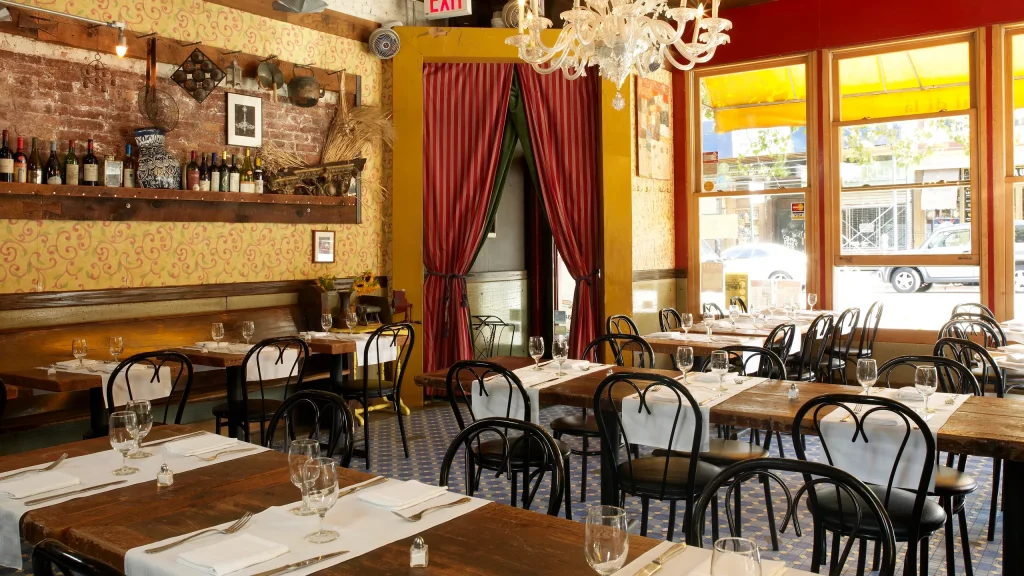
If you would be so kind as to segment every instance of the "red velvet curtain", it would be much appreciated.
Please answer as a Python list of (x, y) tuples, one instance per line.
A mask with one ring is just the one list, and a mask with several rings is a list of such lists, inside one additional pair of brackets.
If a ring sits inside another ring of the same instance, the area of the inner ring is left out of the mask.
[(599, 122), (600, 104), (599, 77), (596, 73), (574, 80), (568, 80), (560, 73), (541, 75), (525, 64), (517, 64), (517, 72), (522, 88), (531, 145), (534, 155), (544, 206), (557, 248), (576, 283), (569, 340), (571, 357), (581, 358), (585, 346), (600, 334), (600, 312), (597, 287), (599, 273), (600, 235)]
[(427, 275), (424, 285), (424, 366), (426, 371), (445, 368), (457, 361), (473, 357), (468, 315), (468, 300), (465, 280), (483, 236), (499, 158), (513, 71), (512, 64), (466, 64), (424, 63), (424, 263)]

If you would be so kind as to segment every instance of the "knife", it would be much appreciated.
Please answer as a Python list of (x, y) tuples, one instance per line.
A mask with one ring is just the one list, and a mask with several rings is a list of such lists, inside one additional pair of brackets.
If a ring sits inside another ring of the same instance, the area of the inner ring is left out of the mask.
[(348, 551), (340, 551), (304, 560), (266, 571), (258, 573), (252, 576), (274, 576), (287, 573), (312, 565), (331, 559), (335, 557), (349, 553)]
[(47, 497), (30, 500), (24, 502), (25, 506), (30, 506), (47, 502), (73, 495), (97, 490), (112, 486), (119, 485), (127, 483), (127, 480), (121, 480), (93, 486), (73, 491)]
[(199, 431), (187, 434), (159, 440), (145, 443), (141, 444), (141, 447), (149, 447), (156, 446), (175, 441), (189, 438), (201, 435), (207, 433), (203, 431)]
[(678, 543), (673, 546), (667, 551), (652, 561), (635, 575), (638, 576), (651, 576), (659, 571), (664, 565), (667, 562), (684, 551), (687, 546), (685, 543)]

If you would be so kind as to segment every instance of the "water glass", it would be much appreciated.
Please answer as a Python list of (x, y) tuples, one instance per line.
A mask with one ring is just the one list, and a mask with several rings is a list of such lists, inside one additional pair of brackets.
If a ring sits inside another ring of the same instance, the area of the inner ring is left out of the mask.
[(686, 384), (686, 373), (692, 368), (694, 360), (692, 347), (685, 346), (681, 346), (677, 348), (675, 355), (677, 365), (683, 374), (683, 383)]
[(141, 443), (151, 430), (153, 423), (153, 416), (151, 403), (147, 400), (132, 400), (127, 403), (125, 407), (126, 411), (134, 413), (136, 417), (137, 430), (136, 441), (136, 450), (127, 457), (133, 459), (141, 459), (151, 457), (151, 453), (146, 452), (141, 449)]
[(690, 313), (681, 313), (681, 327), (686, 335), (688, 335), (688, 331), (692, 328), (693, 324), (693, 315)]
[(135, 413), (128, 411), (120, 411), (111, 413), (108, 426), (110, 443), (113, 449), (122, 455), (122, 467), (113, 471), (114, 475), (121, 476), (135, 474), (139, 469), (127, 466), (128, 453), (136, 446), (138, 427)]
[(589, 508), (587, 513), (585, 529), (585, 556), (588, 563), (599, 575), (610, 575), (621, 569), (626, 562), (628, 554), (628, 542), (627, 523), (625, 510), (618, 507), (597, 505)]
[(320, 323), (322, 328), (324, 332), (329, 332), (329, 331), (333, 324), (333, 319), (331, 314), (327, 313), (321, 315)]
[(915, 388), (922, 395), (924, 402), (923, 412), (927, 414), (935, 413), (935, 409), (929, 407), (929, 397), (935, 393), (937, 386), (937, 369), (933, 366), (917, 366), (915, 376)]
[(712, 329), (715, 319), (715, 314), (711, 312), (703, 313), (703, 323), (705, 327), (706, 331), (706, 336), (710, 339), (712, 336)]
[(254, 322), (250, 321), (242, 321), (241, 332), (243, 338), (248, 346), (250, 340), (255, 333), (255, 329)]
[(123, 337), (119, 336), (110, 336), (108, 342), (108, 349), (115, 362), (119, 362), (119, 357), (124, 351), (124, 344)]
[(759, 548), (755, 542), (745, 538), (730, 537), (716, 540), (712, 554), (710, 576), (762, 576)]
[(724, 384), (724, 376), (729, 372), (729, 358), (727, 352), (720, 350), (712, 351), (711, 362), (711, 370), (719, 379), (719, 385), (716, 390), (721, 392), (728, 391)]
[(331, 542), (339, 537), (339, 533), (325, 528), (324, 524), (325, 514), (336, 504), (338, 493), (337, 464), (332, 458), (316, 457), (306, 462), (303, 468), (303, 481), (307, 488), (304, 501), (309, 508), (319, 515), (319, 529), (305, 536), (306, 541), (315, 544)]
[(302, 495), (302, 505), (289, 510), (292, 514), (300, 516), (309, 516), (317, 513), (307, 505), (306, 496), (307, 487), (303, 473), (305, 465), (315, 458), (319, 457), (320, 451), (319, 441), (314, 438), (299, 438), (291, 441), (288, 450), (288, 458), (291, 482), (299, 489)]
[(541, 370), (539, 363), (540, 358), (542, 358), (545, 352), (545, 349), (543, 337), (535, 336), (531, 336), (529, 339), (529, 354), (535, 361), (535, 370)]
[(858, 360), (857, 365), (857, 380), (864, 390), (865, 395), (871, 396), (871, 389), (877, 380), (877, 364), (875, 360), (870, 358), (863, 358)]
[(729, 305), (729, 317), (731, 325), (734, 329), (736, 326), (736, 320), (740, 314), (740, 310), (738, 305)]
[(818, 298), (817, 294), (813, 293), (807, 293), (807, 302), (810, 307), (810, 311), (814, 311), (814, 306), (817, 304)]
[(213, 323), (211, 327), (211, 337), (213, 341), (218, 343), (225, 337), (224, 327), (222, 323)]
[(358, 323), (358, 319), (357, 315), (353, 310), (347, 313), (345, 319), (345, 323), (349, 330), (349, 335), (353, 334), (353, 329)]
[(72, 354), (75, 359), (79, 360), (80, 365), (84, 365), (84, 359), (88, 352), (87, 342), (85, 338), (74, 338), (72, 342)]
[(552, 356), (558, 365), (558, 369), (557, 376), (564, 376), (565, 374), (562, 369), (563, 363), (568, 359), (569, 349), (568, 341), (565, 335), (557, 335), (553, 338), (552, 347)]

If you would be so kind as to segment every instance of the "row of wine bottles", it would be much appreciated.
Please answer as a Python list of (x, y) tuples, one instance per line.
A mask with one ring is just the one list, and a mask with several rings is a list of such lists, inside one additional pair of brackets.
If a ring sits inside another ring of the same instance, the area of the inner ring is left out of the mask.
[(251, 159), (248, 148), (239, 166), (238, 155), (231, 154), (229, 163), (227, 150), (218, 158), (218, 153), (202, 154), (201, 162), (197, 163), (197, 152), (192, 150), (190, 161), (185, 165), (182, 181), (184, 189), (198, 191), (215, 191), (253, 193), (263, 194), (264, 188), (264, 174), (260, 158)]
[[(86, 155), (79, 159), (75, 151), (75, 140), (70, 140), (66, 154), (62, 157), (58, 156), (56, 140), (50, 140), (50, 156), (44, 163), (40, 154), (38, 138), (33, 137), (31, 151), (26, 155), (24, 145), (24, 137), (18, 136), (16, 149), (12, 151), (9, 146), (8, 131), (3, 129), (0, 147), (0, 182), (23, 182), (41, 184), (63, 184), (93, 186), (105, 185), (104, 172), (101, 168), (101, 162), (94, 152), (93, 139), (88, 140)], [(125, 187), (135, 187), (135, 165), (129, 144), (117, 179)]]

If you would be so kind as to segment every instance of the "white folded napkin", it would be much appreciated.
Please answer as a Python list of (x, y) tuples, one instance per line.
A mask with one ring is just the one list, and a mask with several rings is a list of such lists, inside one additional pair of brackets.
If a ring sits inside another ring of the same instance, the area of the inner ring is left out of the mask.
[(656, 332), (648, 335), (644, 338), (666, 339), (670, 339), (681, 340), (685, 339), (685, 334), (678, 332)]
[(393, 510), (401, 510), (446, 494), (448, 490), (447, 487), (432, 486), (415, 481), (403, 481), (391, 480), (381, 486), (364, 490), (358, 493), (360, 499), (371, 504)]
[[(695, 382), (701, 383), (718, 384), (719, 380), (718, 376), (713, 373), (707, 372), (701, 372), (697, 373), (691, 374), (686, 378)], [(726, 383), (734, 381), (737, 377), (737, 373), (726, 373), (723, 378), (722, 381)]]
[(177, 558), (178, 563), (201, 572), (215, 576), (223, 576), (286, 554), (291, 550), (286, 546), (247, 534), (240, 534), (207, 546), (179, 554)]
[(167, 450), (173, 454), (184, 456), (193, 456), (206, 453), (231, 448), (239, 443), (236, 439), (213, 434), (205, 434), (165, 444)]
[(581, 371), (587, 371), (594, 367), (598, 366), (598, 364), (587, 362), (589, 361), (580, 361), (572, 364), (572, 368)]
[(228, 346), (228, 342), (201, 341), (203, 342), (196, 342), (196, 346), (200, 348), (211, 348), (224, 347)]
[(1008, 353), (1024, 353), (1024, 344), (1013, 344), (997, 348), (1000, 351)]
[(28, 474), (0, 483), (0, 493), (5, 493), (16, 499), (24, 498), (77, 485), (81, 481), (76, 477), (56, 471), (49, 471)]
[(248, 352), (254, 345), (252, 344), (238, 343), (233, 344), (228, 344), (222, 347), (228, 351), (233, 353), (244, 354)]
[[(782, 576), (786, 573), (787, 568), (784, 562), (768, 560), (761, 560), (761, 576)], [(691, 576), (712, 576), (711, 571), (711, 557), (701, 563), (688, 574)], [(742, 573), (739, 569), (739, 564), (737, 564), (737, 569), (734, 571), (725, 570), (722, 574), (738, 574)]]
[(84, 359), (80, 360), (76, 359), (77, 360), (69, 360), (56, 362), (55, 365), (60, 368), (71, 368), (71, 369), (83, 366), (88, 366), (100, 363), (100, 361), (93, 359)]

